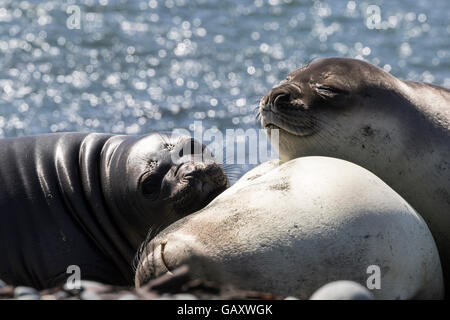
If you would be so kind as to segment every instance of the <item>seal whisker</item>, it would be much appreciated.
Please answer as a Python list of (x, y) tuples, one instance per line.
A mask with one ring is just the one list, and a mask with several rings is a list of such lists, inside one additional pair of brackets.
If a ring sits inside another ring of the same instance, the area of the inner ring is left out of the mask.
[(326, 150), (326, 148), (324, 144), (324, 140), (325, 142), (326, 140), (320, 132), (317, 132), (315, 135), (311, 136), (311, 143), (314, 144), (314, 147), (318, 147), (319, 150), (322, 150), (322, 152)]
[(323, 131), (329, 135), (331, 137), (339, 133), (339, 130), (336, 129), (332, 121), (329, 122), (324, 119), (319, 119), (316, 117), (314, 117), (314, 121), (318, 124), (320, 125), (320, 130), (318, 130), (319, 132)]
[(230, 182), (230, 184), (232, 184), (240, 178), (243, 174), (244, 173), (242, 168), (237, 164), (231, 163), (224, 163), (223, 165), (222, 163), (222, 168), (228, 178)]
[(143, 242), (140, 245), (134, 257), (132, 267), (133, 267), (133, 271), (136, 272), (136, 269), (142, 257), (143, 256), (147, 255), (148, 245), (153, 238), (158, 234), (161, 229), (161, 226), (151, 226), (148, 231), (147, 235)]
[[(134, 258), (133, 265), (133, 271), (135, 276), (141, 263), (151, 255), (152, 259), (151, 263), (154, 264), (154, 256), (150, 254), (155, 250), (156, 245), (150, 241), (161, 231), (162, 227), (160, 226), (152, 226), (149, 230), (146, 239), (142, 243), (139, 248)], [(140, 277), (150, 278), (154, 275), (148, 273), (150, 270), (150, 268), (140, 268)]]

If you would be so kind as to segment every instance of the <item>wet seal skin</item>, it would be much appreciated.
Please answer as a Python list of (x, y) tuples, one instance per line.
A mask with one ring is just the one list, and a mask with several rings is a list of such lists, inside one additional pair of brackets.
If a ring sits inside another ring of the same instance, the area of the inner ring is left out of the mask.
[(347, 161), (325, 157), (302, 157), (282, 164), (277, 160), (265, 163), (250, 171), (203, 209), (172, 224), (144, 244), (136, 271), (135, 284), (138, 288), (154, 278), (172, 272), (182, 265), (188, 266), (192, 276), (234, 286), (241, 289), (269, 293), (277, 297), (292, 296), (307, 299), (320, 287), (334, 280), (351, 280), (365, 286), (370, 275), (367, 271), (369, 266), (376, 265), (380, 270), (380, 289), (370, 290), (376, 299), (439, 299), (443, 297), (444, 288), (439, 257), (435, 242), (424, 221), (410, 205), (380, 179), (365, 169)]
[(272, 89), (261, 99), (259, 109), (262, 124), (269, 136), (274, 128), (279, 130), (279, 154), (282, 161), (307, 156), (326, 156), (347, 160), (370, 170), (395, 190), (419, 212), (427, 223), (437, 243), (444, 271), (447, 293), (450, 292), (450, 90), (431, 84), (400, 80), (379, 68), (363, 61), (343, 58), (327, 58), (314, 61), (307, 65), (290, 73), (279, 85)]
[(0, 140), (0, 271), (0, 278), (9, 284), (30, 286), (40, 289), (55, 286), (65, 281), (68, 276), (66, 270), (69, 265), (79, 265), (82, 279), (120, 285), (133, 285), (133, 259), (139, 246), (146, 237), (149, 229), (158, 230), (183, 217), (200, 209), (228, 187), (228, 180), (223, 170), (213, 159), (203, 145), (190, 137), (183, 136), (175, 137), (157, 133), (141, 136), (132, 136), (89, 133), (59, 133)]

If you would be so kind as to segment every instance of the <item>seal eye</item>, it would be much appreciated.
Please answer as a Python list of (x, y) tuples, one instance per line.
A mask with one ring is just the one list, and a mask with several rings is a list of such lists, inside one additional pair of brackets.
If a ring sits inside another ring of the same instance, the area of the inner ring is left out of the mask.
[(143, 174), (140, 179), (140, 183), (143, 193), (147, 196), (154, 200), (159, 196), (161, 185), (161, 180), (155, 172), (158, 165), (158, 161), (154, 160), (150, 160), (148, 164), (148, 171)]
[(152, 172), (148, 172), (142, 176), (141, 180), (141, 184), (142, 192), (147, 196), (153, 200), (157, 199), (160, 193), (161, 185), (161, 180), (156, 174), (152, 174)]
[(321, 96), (325, 98), (332, 98), (341, 95), (348, 95), (348, 92), (344, 90), (333, 87), (326, 85), (319, 84), (315, 84), (313, 85), (316, 92)]

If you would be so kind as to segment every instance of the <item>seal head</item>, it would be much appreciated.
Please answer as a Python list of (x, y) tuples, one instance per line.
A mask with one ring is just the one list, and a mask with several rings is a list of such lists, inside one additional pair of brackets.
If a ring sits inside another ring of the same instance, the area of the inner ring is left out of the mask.
[(107, 142), (113, 145), (118, 144), (110, 148), (106, 148), (107, 152), (102, 154), (103, 177), (106, 182), (105, 191), (116, 219), (135, 248), (145, 239), (149, 229), (158, 230), (185, 216), (202, 208), (230, 185), (222, 168), (214, 159), (212, 155), (206, 147), (192, 138), (187, 136), (173, 137), (157, 133), (142, 137), (135, 140), (128, 139), (121, 141), (121, 136)]

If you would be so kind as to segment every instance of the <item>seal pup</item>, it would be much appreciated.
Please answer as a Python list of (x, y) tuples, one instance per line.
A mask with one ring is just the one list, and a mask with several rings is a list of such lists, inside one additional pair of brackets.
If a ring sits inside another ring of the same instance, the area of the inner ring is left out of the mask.
[(228, 186), (228, 180), (222, 169), (213, 159), (207, 149), (196, 140), (185, 136), (174, 137), (157, 133), (141, 136), (132, 136), (91, 133), (59, 133), (0, 140), (0, 278), (10, 284), (32, 286), (39, 289), (55, 286), (65, 281), (71, 274), (66, 273), (68, 266), (79, 266), (82, 279), (120, 285), (133, 285), (133, 259), (139, 246), (146, 236), (150, 228), (155, 229), (163, 228), (178, 219), (203, 207)]
[[(438, 299), (443, 297), (442, 271), (436, 246), (432, 236), (424, 221), (407, 202), (380, 179), (365, 169), (344, 160), (322, 157), (303, 157), (278, 165), (275, 160), (254, 169), (217, 197), (205, 208), (172, 224), (147, 243), (142, 252), (136, 275), (136, 286), (140, 287), (150, 279), (172, 271), (183, 264), (187, 264), (193, 276), (244, 289), (270, 293), (276, 296), (295, 296), (306, 300), (320, 287), (332, 281), (344, 279), (355, 281), (364, 286), (372, 281), (371, 276), (379, 277), (379, 285), (371, 291), (376, 299)], [(371, 270), (376, 267), (380, 270), (376, 276)]]
[(305, 156), (329, 156), (353, 162), (373, 172), (395, 190), (423, 216), (437, 242), (447, 284), (446, 288), (450, 291), (450, 90), (436, 85), (400, 80), (379, 68), (361, 60), (341, 58), (319, 59), (291, 73), (278, 86), (272, 89), (261, 99), (259, 109), (262, 124), (270, 137), (272, 129), (279, 129), (279, 141), (278, 152), (283, 161)]

